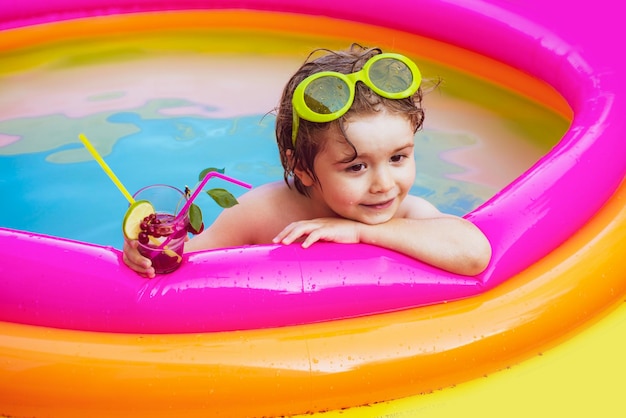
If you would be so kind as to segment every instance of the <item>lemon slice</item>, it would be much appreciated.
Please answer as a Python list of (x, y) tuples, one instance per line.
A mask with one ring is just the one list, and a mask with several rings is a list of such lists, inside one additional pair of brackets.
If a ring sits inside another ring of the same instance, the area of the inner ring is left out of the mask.
[(150, 202), (146, 200), (137, 200), (128, 209), (124, 217), (122, 226), (124, 235), (127, 239), (134, 240), (138, 239), (138, 235), (141, 230), (140, 225), (144, 218), (155, 212), (154, 208)]

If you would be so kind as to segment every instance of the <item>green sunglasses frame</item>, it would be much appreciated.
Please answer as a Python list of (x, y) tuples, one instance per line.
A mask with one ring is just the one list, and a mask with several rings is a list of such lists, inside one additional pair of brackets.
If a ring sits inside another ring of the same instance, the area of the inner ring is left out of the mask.
[[(355, 95), (355, 86), (357, 81), (361, 81), (373, 91), (380, 96), (391, 99), (401, 99), (409, 97), (417, 91), (422, 81), (421, 73), (415, 63), (404, 55), (393, 53), (383, 53), (372, 57), (365, 64), (362, 69), (354, 73), (346, 74), (330, 71), (325, 71), (313, 74), (304, 79), (296, 88), (292, 98), (293, 114), (292, 137), (292, 143), (295, 149), (296, 138), (299, 126), (299, 118), (314, 122), (324, 123), (338, 119), (342, 116), (349, 110), (353, 103)], [(307, 87), (313, 82), (324, 77), (335, 77), (343, 81), (349, 87), (349, 95), (348, 99), (342, 108), (332, 113), (318, 113), (314, 111), (307, 105), (304, 97)], [(405, 90), (398, 92), (388, 92), (377, 87), (370, 78), (369, 72), (372, 66), (377, 62), (384, 59), (393, 59), (401, 62), (407, 66), (412, 74), (412, 82)]]

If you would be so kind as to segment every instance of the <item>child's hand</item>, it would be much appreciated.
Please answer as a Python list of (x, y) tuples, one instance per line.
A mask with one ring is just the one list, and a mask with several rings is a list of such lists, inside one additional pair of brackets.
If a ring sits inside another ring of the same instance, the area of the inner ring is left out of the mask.
[(132, 241), (125, 240), (123, 248), (123, 260), (126, 265), (133, 270), (145, 277), (150, 278), (155, 277), (155, 272), (151, 260), (142, 256), (137, 249), (138, 244), (138, 240), (130, 240)]
[(314, 243), (318, 241), (327, 241), (341, 243), (359, 243), (359, 229), (361, 224), (351, 220), (339, 218), (319, 218), (316, 219), (294, 222), (283, 229), (273, 240), (274, 243), (290, 244), (303, 237), (306, 237), (302, 244), (302, 248), (307, 248)]

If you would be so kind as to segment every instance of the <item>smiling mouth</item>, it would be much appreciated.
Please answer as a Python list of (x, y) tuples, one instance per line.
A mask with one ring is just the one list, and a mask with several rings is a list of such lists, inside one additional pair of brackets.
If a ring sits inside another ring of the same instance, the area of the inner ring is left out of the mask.
[(378, 210), (385, 209), (391, 206), (395, 199), (393, 198), (391, 199), (383, 202), (372, 204), (363, 204), (365, 207)]

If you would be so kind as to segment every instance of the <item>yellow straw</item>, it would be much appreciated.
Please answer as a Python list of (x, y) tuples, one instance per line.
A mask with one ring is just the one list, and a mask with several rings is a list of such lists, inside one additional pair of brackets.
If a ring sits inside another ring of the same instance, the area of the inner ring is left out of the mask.
[(83, 133), (79, 134), (79, 138), (84, 145), (90, 153), (109, 177), (125, 197), (131, 205), (135, 202), (135, 201), (131, 194), (127, 190), (99, 154), (89, 141)]

